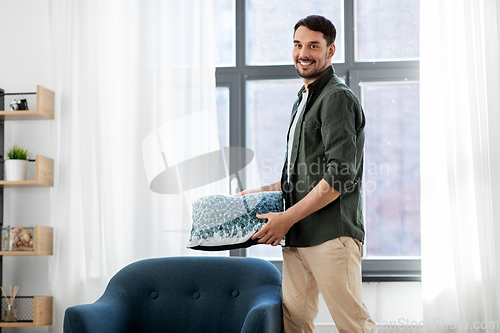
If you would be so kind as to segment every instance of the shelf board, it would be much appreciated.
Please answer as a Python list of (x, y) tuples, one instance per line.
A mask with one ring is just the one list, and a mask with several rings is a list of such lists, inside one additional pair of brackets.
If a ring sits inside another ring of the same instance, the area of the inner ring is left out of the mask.
[(26, 256), (49, 255), (53, 255), (53, 228), (45, 226), (35, 226), (34, 239), (34, 250), (12, 251), (0, 251), (0, 256)]
[(46, 324), (36, 324), (33, 322), (1, 322), (0, 320), (0, 327), (33, 327), (46, 326), (50, 326)]
[(35, 296), (33, 302), (33, 322), (0, 322), (0, 327), (29, 327), (48, 326), (52, 326), (52, 319), (53, 297), (51, 296)]
[(6, 181), (0, 180), (0, 187), (45, 187), (46, 185), (41, 184), (34, 180), (20, 181)]
[(0, 120), (33, 120), (54, 119), (54, 92), (39, 85), (38, 84), (37, 89), (36, 98), (37, 110), (19, 111), (0, 111)]
[(54, 119), (52, 118), (48, 118), (37, 111), (0, 111), (0, 120), (37, 120), (50, 119)]
[(54, 160), (40, 155), (36, 155), (35, 162), (35, 180), (17, 181), (10, 181), (0, 180), (0, 187), (52, 187), (53, 185), (54, 164)]

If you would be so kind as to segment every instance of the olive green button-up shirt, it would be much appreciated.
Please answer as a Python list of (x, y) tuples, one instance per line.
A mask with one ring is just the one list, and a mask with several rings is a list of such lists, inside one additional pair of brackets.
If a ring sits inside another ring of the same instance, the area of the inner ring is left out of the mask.
[[(308, 99), (304, 110), (299, 117), (295, 132), (287, 135), (293, 135), (293, 147), (287, 147), (291, 152), (290, 161), (286, 158), (281, 180), (286, 209), (303, 199), (323, 178), (332, 187), (341, 193), (338, 198), (323, 208), (311, 214), (291, 227), (286, 236), (286, 246), (305, 247), (317, 245), (329, 240), (344, 236), (355, 238), (364, 242), (364, 232), (361, 191), (363, 168), (364, 135), (365, 117), (359, 101), (350, 88), (340, 81), (331, 65), (313, 82), (308, 85)], [(301, 100), (304, 87), (298, 92), (298, 98), (293, 106), (291, 124)], [(290, 162), (290, 175), (288, 180), (287, 169)]]

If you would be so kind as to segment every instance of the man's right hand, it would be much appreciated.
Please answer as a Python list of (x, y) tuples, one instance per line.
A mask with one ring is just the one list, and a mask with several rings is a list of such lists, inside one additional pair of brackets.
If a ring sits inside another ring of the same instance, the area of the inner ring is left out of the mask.
[(261, 188), (257, 188), (259, 189), (251, 189), (242, 191), (234, 195), (237, 197), (242, 196), (253, 193), (257, 193), (262, 192)]
[(260, 188), (251, 189), (242, 191), (234, 195), (237, 196), (242, 196), (253, 193), (258, 193), (268, 191), (281, 191), (281, 185), (280, 181), (270, 185), (260, 187)]

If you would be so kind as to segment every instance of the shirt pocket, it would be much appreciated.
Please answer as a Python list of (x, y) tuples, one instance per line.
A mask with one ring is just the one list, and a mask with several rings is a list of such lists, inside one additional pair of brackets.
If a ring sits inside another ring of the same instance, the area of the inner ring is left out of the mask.
[(311, 160), (311, 158), (317, 157), (317, 155), (322, 153), (323, 149), (322, 148), (323, 146), (321, 132), (321, 125), (316, 122), (304, 122), (303, 127), (303, 145), (307, 160)]

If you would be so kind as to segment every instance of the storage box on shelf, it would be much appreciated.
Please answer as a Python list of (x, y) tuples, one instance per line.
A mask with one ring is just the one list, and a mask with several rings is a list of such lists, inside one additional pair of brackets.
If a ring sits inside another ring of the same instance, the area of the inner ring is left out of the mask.
[(34, 250), (10, 250), (0, 251), (0, 256), (21, 256), (44, 255), (53, 255), (53, 227), (41, 226), (36, 225), (34, 229)]
[[(36, 95), (36, 110), (27, 110), (9, 111), (4, 105), (0, 105), (0, 109), (5, 107), (5, 111), (0, 111), (0, 120), (31, 120), (50, 119), (54, 119), (54, 93), (50, 90), (38, 85)], [(8, 96), (9, 94), (5, 92), (4, 96)]]
[[(32, 297), (22, 296), (17, 296), (14, 301), (14, 306), (17, 310), (16, 318), (18, 320), (14, 322), (6, 322), (2, 316), (0, 323), (0, 327), (25, 327), (48, 326), (52, 325), (53, 296), (36, 296)], [(2, 314), (4, 312), (6, 305), (4, 300), (2, 303)]]
[(54, 160), (50, 158), (40, 155), (36, 155), (35, 162), (35, 179), (31, 180), (19, 181), (10, 181), (0, 180), (0, 187), (32, 187), (45, 186), (52, 187), (53, 184)]

